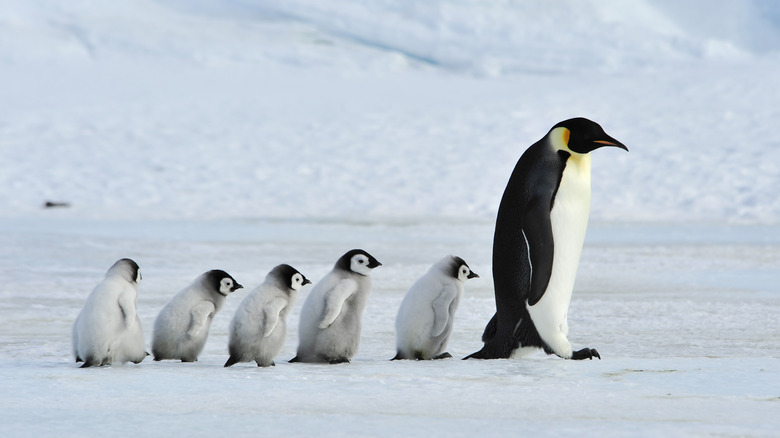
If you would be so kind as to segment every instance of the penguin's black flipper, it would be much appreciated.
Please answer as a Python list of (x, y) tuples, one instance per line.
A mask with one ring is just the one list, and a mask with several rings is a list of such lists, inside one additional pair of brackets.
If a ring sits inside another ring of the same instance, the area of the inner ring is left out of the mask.
[(554, 245), (550, 214), (550, 206), (540, 199), (536, 199), (527, 205), (522, 229), (524, 238), (528, 247), (532, 272), (530, 289), (526, 298), (529, 305), (533, 306), (542, 298), (550, 280), (553, 263)]

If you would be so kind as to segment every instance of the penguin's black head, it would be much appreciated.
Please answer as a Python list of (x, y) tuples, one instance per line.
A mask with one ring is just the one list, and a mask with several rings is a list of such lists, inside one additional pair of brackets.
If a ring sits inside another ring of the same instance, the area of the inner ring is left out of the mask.
[(226, 296), (238, 289), (243, 288), (235, 279), (226, 272), (222, 270), (211, 270), (204, 274), (206, 284), (207, 284), (216, 292), (224, 296)]
[(464, 281), (468, 279), (475, 278), (479, 278), (479, 275), (472, 271), (471, 269), (463, 259), (457, 256), (452, 256), (452, 261), (450, 267), (450, 274), (454, 278)]
[(628, 151), (627, 147), (604, 132), (603, 128), (597, 123), (585, 118), (579, 117), (566, 120), (558, 123), (551, 129), (551, 133), (558, 128), (563, 128), (561, 139), (566, 147), (573, 152), (580, 154), (586, 154), (600, 147), (609, 146), (618, 147)]
[(375, 268), (382, 265), (378, 260), (362, 249), (353, 249), (344, 254), (335, 264), (335, 268), (356, 273), (362, 275), (369, 275), (370, 271)]
[(312, 282), (297, 270), (291, 266), (286, 264), (282, 264), (275, 267), (268, 275), (274, 276), (277, 281), (284, 287), (289, 290), (298, 291), (303, 286)]
[(139, 266), (136, 262), (128, 258), (123, 258), (114, 263), (107, 273), (107, 275), (114, 273), (121, 275), (128, 281), (131, 282), (140, 283), (142, 278)]

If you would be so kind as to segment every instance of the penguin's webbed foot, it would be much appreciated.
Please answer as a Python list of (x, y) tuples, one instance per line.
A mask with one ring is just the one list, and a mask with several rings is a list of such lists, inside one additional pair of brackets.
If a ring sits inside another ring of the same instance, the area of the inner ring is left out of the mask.
[(333, 364), (350, 363), (350, 361), (348, 358), (344, 357), (340, 358), (332, 359), (327, 360), (329, 364)]
[(601, 357), (597, 350), (589, 348), (584, 348), (574, 352), (573, 351), (571, 359), (574, 360), (582, 360), (587, 359), (591, 360), (595, 357), (601, 360)]
[(452, 356), (450, 353), (446, 352), (444, 352), (432, 358), (435, 360), (443, 359), (452, 358)]

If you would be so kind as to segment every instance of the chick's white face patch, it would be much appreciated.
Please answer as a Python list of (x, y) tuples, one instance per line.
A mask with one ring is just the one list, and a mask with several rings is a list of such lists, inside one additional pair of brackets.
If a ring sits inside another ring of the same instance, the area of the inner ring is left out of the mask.
[(228, 295), (228, 294), (233, 292), (234, 290), (234, 283), (232, 279), (230, 278), (223, 278), (220, 283), (220, 287), (219, 292), (224, 295)]
[(458, 280), (464, 282), (468, 280), (470, 275), (471, 271), (468, 266), (464, 265), (461, 265), (458, 271)]
[(291, 283), (291, 287), (293, 290), (298, 291), (303, 285), (304, 280), (302, 275), (300, 273), (296, 273), (292, 276)]
[(363, 275), (367, 275), (371, 272), (371, 268), (368, 266), (370, 261), (366, 255), (362, 254), (357, 254), (352, 257), (350, 267), (352, 271)]

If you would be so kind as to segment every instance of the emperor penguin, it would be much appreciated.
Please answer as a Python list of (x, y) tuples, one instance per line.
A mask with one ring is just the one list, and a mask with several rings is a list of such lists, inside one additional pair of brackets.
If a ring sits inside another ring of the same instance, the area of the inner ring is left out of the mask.
[(221, 310), (228, 295), (242, 287), (235, 279), (223, 270), (211, 270), (199, 276), (188, 286), (173, 297), (160, 312), (155, 321), (152, 345), (152, 352), (155, 361), (167, 359), (178, 359), (184, 362), (191, 362), (196, 361), (206, 342), (213, 317)]
[(76, 362), (84, 362), (82, 367), (100, 366), (127, 362), (140, 363), (147, 355), (140, 320), (137, 314), (137, 297), (141, 274), (138, 264), (131, 259), (123, 258), (114, 263), (107, 272), (104, 278), (92, 291), (74, 323), (72, 330), (72, 345)]
[(606, 146), (628, 150), (625, 145), (606, 134), (599, 124), (584, 118), (573, 118), (558, 123), (542, 138), (523, 153), (512, 173), (499, 206), (494, 235), (492, 264), (496, 305), (496, 312), (485, 328), (482, 338), (483, 348), (467, 357), (489, 359), (519, 356), (538, 348), (565, 359), (583, 360), (601, 356), (595, 349), (585, 348), (574, 352), (567, 338), (568, 331), (567, 314), (589, 216), (591, 190), (591, 151)]
[(357, 352), (360, 340), (362, 316), (371, 287), (370, 272), (382, 264), (363, 249), (353, 249), (344, 254), (336, 263), (333, 269), (321, 280), (317, 283), (309, 294), (302, 308), (299, 323), (299, 344), (296, 356), (290, 362), (344, 363), (349, 361)]
[(421, 360), (451, 358), (450, 354), (445, 351), (452, 330), (455, 313), (463, 294), (465, 282), (469, 279), (479, 277), (462, 258), (455, 256), (446, 256), (430, 268), (427, 273), (417, 280), (405, 295), (396, 318), (396, 336), (397, 354), (394, 359), (414, 359)]
[(275, 366), (273, 359), (282, 349), (286, 336), (286, 318), (295, 303), (298, 291), (305, 285), (312, 283), (291, 265), (283, 264), (277, 266), (267, 274), (264, 282), (245, 297), (238, 307), (230, 324), (229, 347), (230, 356), (224, 366), (228, 367), (239, 362), (255, 361), (259, 367)]

